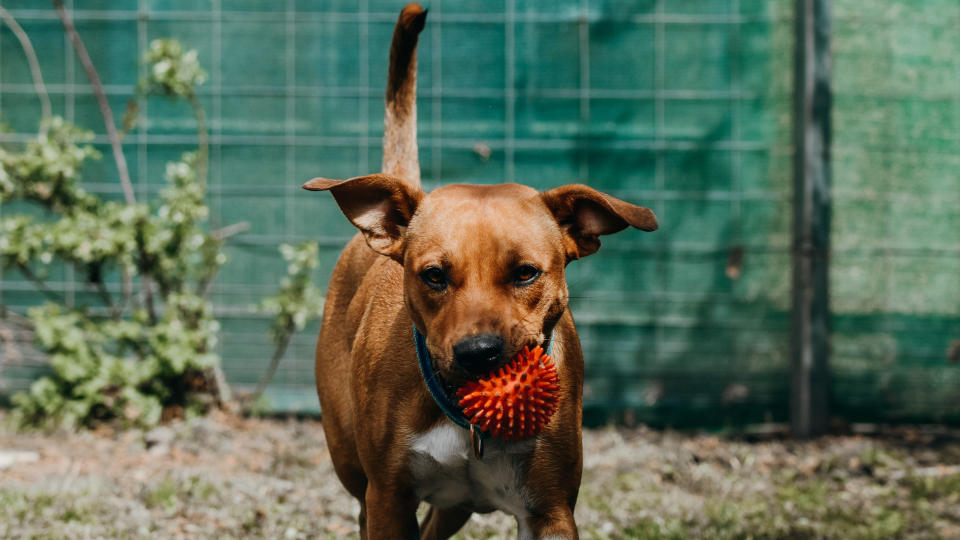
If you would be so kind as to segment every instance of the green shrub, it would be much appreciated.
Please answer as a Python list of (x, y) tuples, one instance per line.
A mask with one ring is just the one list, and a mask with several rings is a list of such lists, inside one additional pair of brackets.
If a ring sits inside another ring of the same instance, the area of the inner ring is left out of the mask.
[[(22, 427), (85, 427), (107, 420), (126, 425), (153, 426), (166, 416), (200, 414), (227, 397), (215, 350), (219, 327), (206, 293), (219, 268), (227, 261), (222, 249), (225, 238), (206, 229), (209, 211), (205, 203), (206, 136), (202, 112), (197, 105), (194, 87), (205, 79), (194, 51), (186, 52), (174, 41), (156, 40), (146, 56), (150, 75), (138, 85), (144, 94), (187, 100), (197, 113), (199, 149), (166, 166), (166, 183), (157, 204), (108, 202), (80, 188), (80, 173), (86, 160), (100, 157), (87, 143), (93, 136), (57, 118), (44, 119), (40, 134), (20, 149), (0, 147), (0, 204), (18, 201), (42, 209), (41, 216), (7, 213), (0, 223), (0, 261), (5, 269), (18, 270), (51, 300), (27, 313), (34, 327), (36, 346), (50, 357), (51, 374), (34, 382), (29, 391), (15, 396), (13, 418)], [(264, 304), (277, 317), (273, 339), (290, 340), (281, 333), (296, 331), (317, 314), (322, 299), (309, 280), (316, 263), (316, 244), (282, 248), (293, 268), (279, 295)], [(45, 284), (53, 264), (69, 264), (98, 294), (99, 302), (71, 307)], [(117, 298), (106, 285), (110, 275), (123, 277), (123, 294)]]

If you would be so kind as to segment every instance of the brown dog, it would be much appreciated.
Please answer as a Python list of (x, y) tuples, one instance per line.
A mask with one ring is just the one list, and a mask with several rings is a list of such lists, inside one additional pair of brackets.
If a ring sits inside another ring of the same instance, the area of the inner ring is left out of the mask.
[[(649, 232), (658, 228), (654, 213), (580, 185), (568, 185), (542, 193), (521, 185), (450, 185), (425, 194), (420, 188), (417, 156), (415, 92), (416, 44), (427, 14), (416, 4), (410, 4), (400, 13), (391, 48), (386, 103), (383, 173), (340, 181), (317, 178), (303, 185), (307, 190), (331, 190), (343, 213), (361, 231), (346, 247), (331, 276), (316, 356), (316, 379), (327, 441), (338, 478), (359, 501), (361, 538), (445, 538), (456, 532), (474, 512), (505, 511), (517, 518), (520, 538), (577, 538), (573, 513), (581, 476), (582, 354), (568, 303), (564, 269), (569, 262), (597, 251), (600, 236), (632, 226)], [(471, 450), (471, 433), (448, 419), (429, 392), (419, 368), (413, 326), (425, 337), (429, 367), (444, 384), (449, 399), (461, 383), (499, 368), (525, 346), (551, 345), (561, 384), (559, 408), (546, 428), (533, 439), (509, 442), (490, 438), (480, 459)], [(424, 499), (432, 505), (422, 527), (418, 527), (415, 512)]]

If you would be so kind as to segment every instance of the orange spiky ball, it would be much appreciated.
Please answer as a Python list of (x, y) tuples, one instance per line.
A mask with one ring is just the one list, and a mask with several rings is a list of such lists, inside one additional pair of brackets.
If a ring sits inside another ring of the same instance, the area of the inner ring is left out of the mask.
[(552, 359), (538, 346), (531, 351), (527, 346), (508, 364), (483, 379), (468, 382), (456, 392), (462, 398), (459, 403), (470, 422), (491, 435), (506, 440), (517, 440), (535, 436), (547, 425), (558, 407), (559, 389), (557, 369)]

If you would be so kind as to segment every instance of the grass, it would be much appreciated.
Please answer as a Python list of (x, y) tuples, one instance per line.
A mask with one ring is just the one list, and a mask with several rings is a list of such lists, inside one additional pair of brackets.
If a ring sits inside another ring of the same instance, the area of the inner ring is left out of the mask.
[(154, 487), (145, 490), (142, 498), (147, 508), (160, 508), (172, 513), (182, 505), (200, 506), (216, 502), (216, 496), (220, 495), (219, 488), (197, 476), (191, 476), (184, 479), (177, 479), (169, 474)]
[[(960, 442), (908, 443), (897, 438), (831, 437), (809, 442), (773, 441), (750, 443), (703, 434), (688, 435), (658, 431), (605, 429), (584, 432), (584, 475), (576, 514), (582, 537), (590, 539), (941, 538), (960, 537)], [(326, 452), (319, 423), (224, 419), (200, 419), (172, 427), (176, 433), (170, 446), (147, 448), (143, 433), (20, 435), (0, 432), (0, 447), (39, 451), (40, 461), (0, 471), (0, 538), (337, 538), (355, 536), (357, 504), (339, 485)], [(474, 517), (456, 537), (463, 539), (515, 537), (514, 519), (496, 513)]]

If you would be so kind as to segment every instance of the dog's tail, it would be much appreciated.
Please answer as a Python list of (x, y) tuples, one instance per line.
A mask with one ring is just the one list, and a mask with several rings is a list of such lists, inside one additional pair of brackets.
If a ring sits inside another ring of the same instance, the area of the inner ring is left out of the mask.
[(403, 8), (397, 20), (391, 44), (386, 95), (385, 126), (382, 169), (384, 173), (399, 176), (411, 182), (418, 189), (420, 185), (420, 171), (417, 144), (416, 79), (416, 50), (419, 34), (424, 27), (427, 12), (418, 3), (410, 3)]

